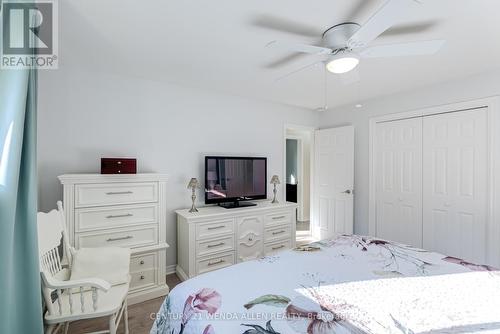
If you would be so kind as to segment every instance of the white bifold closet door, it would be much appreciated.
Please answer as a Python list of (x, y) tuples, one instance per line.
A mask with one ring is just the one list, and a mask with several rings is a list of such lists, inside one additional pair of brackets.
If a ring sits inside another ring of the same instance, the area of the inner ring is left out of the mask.
[(479, 263), (486, 263), (488, 195), (488, 142), (487, 111), (486, 107), (472, 110), (460, 111), (378, 123), (376, 127), (375, 160), (376, 194), (376, 236), (404, 243)]
[(376, 166), (376, 232), (377, 236), (385, 239), (397, 241), (418, 247), (422, 247), (422, 117), (402, 120), (385, 122), (377, 124), (376, 150), (375, 154)]
[(478, 263), (486, 263), (486, 229), (488, 202), (488, 140), (487, 117), (486, 108), (423, 117), (423, 247), (448, 255), (462, 258)]

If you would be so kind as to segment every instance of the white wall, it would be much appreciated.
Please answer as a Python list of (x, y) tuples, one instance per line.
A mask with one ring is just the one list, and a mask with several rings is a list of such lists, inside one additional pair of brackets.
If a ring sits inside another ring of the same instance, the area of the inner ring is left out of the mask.
[(369, 168), (369, 119), (375, 116), (412, 110), (470, 100), (497, 95), (500, 95), (500, 70), (486, 74), (474, 76), (455, 81), (427, 87), (412, 91), (361, 102), (364, 106), (360, 108), (349, 106), (333, 109), (320, 115), (319, 124), (321, 128), (326, 128), (350, 124), (355, 125), (355, 200), (354, 204), (355, 210), (354, 214), (355, 220), (355, 233), (362, 234), (368, 234)]
[[(45, 211), (55, 207), (56, 200), (62, 199), (62, 188), (55, 177), (65, 173), (99, 172), (101, 157), (137, 157), (139, 172), (162, 172), (170, 175), (167, 199), (167, 242), (171, 245), (167, 257), (167, 265), (176, 264), (176, 228), (173, 210), (188, 207), (190, 203), (190, 192), (185, 188), (190, 177), (197, 177), (203, 181), (203, 155), (208, 154), (236, 154), (264, 156), (268, 158), (268, 175), (283, 175), (284, 157), (284, 123), (316, 125), (318, 115), (308, 110), (209, 92), (135, 78), (80, 71), (60, 70), (54, 71), (41, 71), (39, 83), (38, 147), (39, 191), (39, 209)], [(203, 201), (201, 190), (198, 197)], [(280, 188), (280, 196), (285, 192)]]

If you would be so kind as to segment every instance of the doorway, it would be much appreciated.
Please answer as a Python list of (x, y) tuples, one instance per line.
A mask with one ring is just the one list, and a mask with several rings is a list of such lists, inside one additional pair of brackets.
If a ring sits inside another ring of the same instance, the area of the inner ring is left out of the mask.
[(311, 227), (311, 199), (313, 148), (314, 128), (305, 127), (299, 126), (285, 125), (285, 145), (284, 149), (285, 157), (285, 164), (284, 168), (285, 174), (283, 178), (285, 182), (285, 195), (286, 201), (297, 203), (298, 207), (296, 214), (296, 239), (297, 245), (305, 244), (313, 241)]

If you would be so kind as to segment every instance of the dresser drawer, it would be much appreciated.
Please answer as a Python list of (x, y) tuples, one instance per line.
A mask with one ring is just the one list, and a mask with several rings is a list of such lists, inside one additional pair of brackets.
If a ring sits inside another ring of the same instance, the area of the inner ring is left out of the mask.
[(202, 260), (198, 260), (196, 266), (197, 268), (195, 273), (200, 274), (222, 268), (235, 264), (234, 257), (234, 252), (229, 253), (223, 254), (210, 257)]
[(226, 251), (230, 251), (234, 250), (234, 236), (231, 235), (223, 238), (219, 238), (199, 241), (197, 241), (196, 246), (196, 257), (202, 257), (211, 254)]
[(268, 226), (283, 225), (292, 223), (292, 213), (289, 211), (284, 211), (284, 212), (269, 214), (265, 215), (264, 219), (265, 221), (265, 225)]
[(157, 202), (158, 197), (157, 190), (158, 186), (156, 182), (149, 182), (145, 183), (117, 183), (95, 184), (79, 184), (75, 185), (75, 208), (84, 207), (114, 205), (137, 203)]
[(207, 223), (201, 223), (196, 225), (196, 239), (198, 240), (210, 238), (227, 234), (232, 234), (234, 230), (234, 221), (231, 219), (227, 220), (214, 221)]
[(252, 260), (261, 257), (263, 253), (263, 217), (259, 215), (251, 216), (242, 217), (237, 219), (237, 262)]
[(270, 228), (266, 229), (264, 235), (264, 239), (266, 243), (269, 242), (285, 239), (290, 239), (291, 237), (291, 228), (288, 224), (288, 226), (279, 226), (274, 228)]
[(82, 232), (76, 234), (76, 248), (91, 247), (100, 247), (113, 246), (133, 248), (157, 244), (158, 240), (157, 225), (152, 225), (133, 229), (121, 228), (114, 229), (113, 231), (91, 232)]
[(267, 244), (265, 245), (264, 250), (265, 255), (271, 255), (281, 251), (286, 250), (291, 248), (291, 241), (289, 240), (285, 240), (279, 242)]
[(149, 204), (145, 205), (137, 205), (121, 206), (107, 207), (87, 208), (75, 209), (75, 222), (76, 232), (99, 229), (115, 227), (136, 225), (138, 224), (157, 223), (157, 204)]
[(137, 290), (139, 289), (148, 287), (157, 284), (156, 279), (157, 275), (156, 274), (156, 269), (152, 269), (144, 270), (136, 272), (133, 272), (130, 274), (131, 278), (130, 286), (130, 290)]
[(146, 253), (142, 254), (132, 255), (130, 265), (130, 272), (135, 272), (142, 271), (148, 269), (156, 268), (157, 266), (157, 253), (155, 252), (153, 253)]

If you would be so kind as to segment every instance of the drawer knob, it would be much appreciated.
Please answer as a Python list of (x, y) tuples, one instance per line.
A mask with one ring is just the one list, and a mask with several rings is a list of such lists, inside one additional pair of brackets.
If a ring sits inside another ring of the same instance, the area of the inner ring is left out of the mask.
[(145, 279), (145, 277), (146, 276), (142, 275), (140, 277), (141, 280)]
[(276, 250), (286, 247), (283, 245), (278, 246), (272, 247), (272, 250)]
[(129, 235), (129, 236), (120, 237), (114, 238), (109, 238), (105, 240), (108, 242), (123, 240), (131, 239), (134, 237)]
[(285, 218), (285, 216), (284, 216), (276, 216), (271, 218), (274, 220), (281, 219)]
[(105, 217), (108, 219), (118, 218), (127, 217), (131, 217), (134, 215), (130, 213), (126, 213), (128, 214), (113, 215), (109, 215)]
[(276, 235), (281, 234), (287, 232), (283, 230), (280, 231), (274, 232), (271, 233), (274, 235)]
[(206, 229), (210, 230), (214, 230), (222, 228), (226, 227), (224, 226), (226, 225), (222, 225), (214, 227), (209, 227)]
[(220, 259), (214, 262), (208, 262), (208, 266), (211, 266), (225, 262), (223, 259)]
[(127, 194), (131, 194), (134, 192), (130, 191), (122, 191), (118, 192), (106, 192), (106, 195), (114, 195)]
[(253, 238), (251, 237), (248, 238), (249, 241), (253, 241)]
[(144, 260), (141, 260), (140, 263), (140, 265), (144, 265), (145, 261), (144, 263)]
[(211, 248), (221, 246), (225, 244), (224, 242), (222, 242), (215, 244), (211, 244), (207, 245), (207, 248)]

